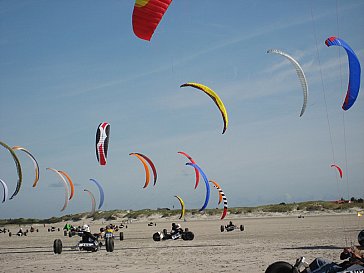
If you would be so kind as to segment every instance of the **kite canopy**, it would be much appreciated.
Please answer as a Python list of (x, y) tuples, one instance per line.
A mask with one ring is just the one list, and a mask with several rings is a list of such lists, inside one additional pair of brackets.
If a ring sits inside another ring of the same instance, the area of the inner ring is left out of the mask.
[(150, 173), (145, 159), (140, 155), (136, 153), (132, 153), (128, 154), (131, 156), (135, 156), (140, 160), (144, 167), (146, 176), (145, 185), (144, 184), (143, 188), (146, 188), (148, 185), (150, 181)]
[(184, 202), (182, 198), (176, 195), (174, 196), (179, 200), (181, 207), (181, 214), (179, 218), (180, 219), (184, 218), (185, 212), (185, 206)]
[[(215, 188), (219, 189), (220, 188), (221, 189), (220, 185), (216, 182), (212, 180), (208, 181), (212, 183), (213, 183)], [(223, 198), (223, 194), (222, 196), (221, 192), (219, 192), (219, 197), (218, 206), (220, 204)]]
[(16, 189), (10, 198), (11, 199), (13, 199), (18, 193), (21, 187), (22, 183), (22, 171), (19, 159), (18, 158), (12, 148), (3, 142), (0, 141), (0, 145), (7, 149), (10, 153), (11, 154), (16, 165), (16, 167), (18, 175), (18, 179)]
[(70, 177), (66, 172), (59, 170), (58, 171), (59, 173), (65, 176), (68, 181), (69, 185), (69, 188), (71, 192), (70, 193), (69, 200), (71, 200), (74, 195), (74, 185)]
[(157, 178), (157, 174), (155, 166), (151, 159), (145, 155), (140, 153), (134, 153), (142, 157), (147, 161), (151, 168), (153, 173), (154, 178), (153, 182), (154, 180), (154, 187), (156, 184)]
[(226, 109), (222, 101), (218, 95), (213, 90), (206, 86), (198, 83), (194, 83), (190, 82), (191, 83), (186, 83), (181, 85), (180, 87), (185, 87), (190, 86), (188, 87), (193, 87), (202, 91), (208, 95), (214, 102), (218, 108), (222, 116), (224, 124), (223, 130), (222, 134), (224, 134), (227, 128), (228, 124), (228, 117)]
[(271, 49), (266, 52), (268, 53), (274, 53), (283, 56), (289, 60), (293, 65), (296, 71), (298, 77), (300, 81), (303, 91), (303, 104), (301, 109), (300, 116), (301, 117), (305, 111), (307, 105), (308, 89), (307, 81), (303, 70), (299, 63), (291, 56), (288, 54), (280, 50), (276, 49)]
[[(178, 153), (183, 155), (187, 157), (190, 161), (191, 163), (196, 164), (196, 162), (192, 159), (193, 158), (186, 153), (181, 151), (179, 152)], [(196, 189), (199, 183), (199, 173), (197, 169), (196, 168), (194, 169), (195, 171), (196, 180), (195, 185), (195, 189)]]
[(98, 208), (99, 209), (101, 208), (104, 202), (104, 192), (103, 188), (100, 183), (96, 180), (91, 178), (92, 179), (88, 179), (93, 182), (97, 185), (97, 186), (99, 190), (100, 196), (100, 200)]
[(2, 184), (3, 188), (3, 198), (2, 203), (4, 203), (8, 198), (8, 188), (6, 184), (3, 180), (0, 179), (0, 183)]
[(347, 43), (343, 40), (339, 38), (333, 36), (326, 39), (325, 43), (328, 47), (333, 46), (339, 46), (343, 47), (346, 51), (348, 57), (349, 67), (349, 80), (348, 87), (344, 102), (341, 108), (346, 111), (352, 107), (357, 98), (359, 92), (360, 86), (361, 68), (359, 60), (355, 53)]
[(340, 177), (341, 179), (343, 175), (343, 172), (341, 168), (337, 165), (336, 164), (332, 164), (331, 167), (335, 167), (339, 173)]
[(61, 178), (61, 182), (62, 182), (65, 189), (65, 201), (63, 206), (61, 210), (62, 211), (64, 211), (68, 204), (69, 200), (69, 191), (67, 183), (65, 179), (59, 171), (53, 168), (46, 168), (46, 170), (50, 170), (54, 172)]
[(106, 122), (104, 122), (99, 124), (96, 135), (96, 152), (97, 160), (99, 161), (100, 165), (106, 165), (106, 161), (108, 149), (109, 140), (110, 128), (110, 124)]
[(219, 191), (219, 200), (220, 198), (219, 205), (221, 201), (221, 197), (223, 200), (224, 207), (223, 212), (221, 218), (222, 221), (225, 217), (227, 213), (228, 206), (227, 199), (224, 193), (219, 185), (214, 181), (210, 180), (209, 182), (213, 183), (215, 188)]
[(94, 215), (96, 211), (96, 201), (94, 196), (92, 192), (86, 189), (83, 190), (88, 193), (90, 197), (92, 205), (91, 214), (92, 215)]
[(135, 35), (141, 39), (145, 40), (150, 41), (153, 34), (158, 25), (169, 6), (172, 0), (136, 0), (135, 3), (132, 18), (132, 24)]
[(201, 175), (203, 178), (205, 182), (206, 188), (206, 194), (205, 201), (201, 209), (199, 209), (199, 211), (203, 211), (207, 206), (209, 201), (210, 195), (210, 187), (207, 176), (205, 174), (202, 170), (197, 164), (191, 163), (186, 163), (186, 165), (191, 166), (198, 170)]
[(35, 171), (35, 179), (33, 183), (33, 187), (35, 187), (36, 186), (39, 179), (39, 166), (37, 161), (33, 155), (26, 149), (20, 146), (15, 146), (11, 148), (15, 151), (18, 150), (20, 150), (26, 153), (30, 158), (33, 162), (34, 167)]

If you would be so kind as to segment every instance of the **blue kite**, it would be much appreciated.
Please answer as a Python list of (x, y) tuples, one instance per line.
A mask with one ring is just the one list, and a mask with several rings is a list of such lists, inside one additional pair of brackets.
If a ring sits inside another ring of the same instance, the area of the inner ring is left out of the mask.
[(185, 164), (193, 167), (198, 170), (201, 175), (203, 178), (205, 182), (206, 188), (206, 194), (205, 201), (201, 209), (199, 209), (199, 211), (203, 211), (207, 206), (209, 201), (210, 195), (210, 187), (207, 176), (205, 174), (202, 170), (197, 164), (191, 163), (187, 163)]
[(359, 92), (360, 86), (361, 68), (359, 60), (354, 52), (350, 46), (343, 40), (334, 36), (327, 38), (325, 44), (329, 47), (333, 45), (342, 47), (346, 50), (348, 58), (349, 66), (349, 79), (348, 88), (344, 102), (341, 108), (346, 111), (351, 108), (357, 98)]
[(100, 195), (100, 199), (98, 208), (99, 210), (102, 206), (104, 202), (104, 192), (102, 187), (100, 183), (96, 180), (91, 178), (92, 179), (88, 179), (93, 182), (94, 182), (97, 186), (99, 190)]

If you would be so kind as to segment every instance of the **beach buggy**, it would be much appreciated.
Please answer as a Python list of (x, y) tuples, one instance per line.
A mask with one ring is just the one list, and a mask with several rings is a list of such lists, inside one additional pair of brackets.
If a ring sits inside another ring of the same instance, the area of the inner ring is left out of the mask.
[(190, 229), (186, 228), (185, 229), (184, 231), (179, 224), (177, 224), (173, 223), (171, 232), (168, 232), (167, 229), (165, 229), (161, 232), (157, 232), (153, 234), (153, 240), (156, 241), (166, 240), (170, 239), (175, 240), (180, 239), (180, 238), (184, 240), (193, 240), (194, 238), (194, 233), (188, 230)]
[[(102, 246), (102, 242), (100, 242), (100, 238), (99, 234), (91, 234), (89, 227), (85, 224), (82, 228), (82, 231), (78, 232), (78, 237), (79, 235), (82, 239), (75, 246), (71, 247), (72, 250), (87, 251), (95, 252), (99, 250)], [(108, 231), (104, 233), (103, 239), (105, 239), (105, 247), (107, 252), (113, 252), (114, 250), (114, 236), (112, 232)], [(54, 242), (53, 246), (53, 250), (55, 254), (61, 254), (63, 249), (63, 245), (61, 240), (57, 238)]]
[(225, 226), (223, 225), (220, 226), (220, 231), (223, 232), (226, 230), (228, 232), (233, 231), (237, 229), (241, 231), (244, 231), (244, 225), (237, 226), (232, 223), (232, 221), (230, 221), (228, 225)]
[(297, 259), (295, 264), (293, 265), (287, 262), (281, 261), (276, 262), (272, 264), (266, 269), (265, 273), (364, 273), (364, 256), (357, 247), (351, 247), (349, 248), (344, 248), (344, 249), (340, 256), (340, 260), (345, 260), (341, 263), (336, 263), (332, 261), (326, 259), (320, 258), (316, 258), (309, 265), (304, 257)]

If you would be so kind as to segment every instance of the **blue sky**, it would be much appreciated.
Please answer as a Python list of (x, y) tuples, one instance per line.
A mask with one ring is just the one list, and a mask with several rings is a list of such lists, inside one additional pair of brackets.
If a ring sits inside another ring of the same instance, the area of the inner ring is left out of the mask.
[[(364, 99), (361, 93), (352, 108), (344, 113), (341, 107), (348, 81), (348, 65), (345, 51), (337, 47), (326, 48), (324, 41), (331, 36), (339, 36), (352, 46), (362, 64), (364, 59), (364, 5), (363, 1), (226, 1), (173, 1), (149, 43), (139, 39), (132, 32), (131, 18), (134, 1), (88, 1), (2, 0), (0, 4), (0, 119), (1, 123), (0, 140), (11, 146), (20, 145), (31, 151), (40, 164), (40, 180), (36, 188), (32, 188), (34, 172), (32, 163), (24, 153), (16, 152), (22, 164), (24, 176), (22, 188), (15, 198), (0, 205), (0, 218), (31, 217), (42, 218), (91, 210), (90, 198), (82, 189), (89, 189), (98, 197), (97, 187), (88, 180), (93, 177), (103, 184), (105, 192), (104, 209), (135, 209), (180, 206), (174, 195), (183, 197), (187, 208), (201, 208), (206, 191), (203, 183), (194, 191), (194, 169), (185, 165), (187, 159), (176, 153), (183, 150), (192, 156), (210, 179), (217, 181), (223, 188), (230, 206), (250, 206), (271, 203), (321, 199), (330, 200), (348, 196), (362, 197), (364, 186)], [(219, 94), (225, 105), (229, 116), (229, 126), (225, 134), (221, 134), (223, 125), (220, 113), (208, 96), (191, 88), (178, 88), (184, 82), (198, 82), (209, 86)], [(309, 88), (308, 106), (304, 115), (299, 117), (303, 99), (301, 87), (293, 66), (283, 57), (265, 52), (272, 47), (291, 54), (304, 68)], [(111, 123), (108, 162), (106, 166), (99, 166), (95, 154), (95, 135), (98, 124), (105, 121)], [(154, 160), (158, 173), (157, 186), (142, 189), (145, 177), (142, 165), (136, 158), (128, 155), (132, 152), (142, 152)], [(47, 167), (67, 171), (76, 184), (76, 193), (64, 212), (60, 212), (64, 199), (64, 190), (59, 180)], [(0, 153), (0, 176), (8, 185), (11, 194), (15, 189), (17, 176), (11, 156), (4, 148)], [(334, 161), (344, 169), (344, 179), (339, 181), (335, 170), (329, 167)], [(217, 191), (212, 189), (209, 208), (217, 207)]]

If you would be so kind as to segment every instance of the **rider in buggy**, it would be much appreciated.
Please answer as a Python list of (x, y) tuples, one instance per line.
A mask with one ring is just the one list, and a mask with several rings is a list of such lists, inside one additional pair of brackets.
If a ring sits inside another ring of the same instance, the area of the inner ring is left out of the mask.
[(234, 227), (234, 225), (231, 220), (227, 226), (226, 224), (226, 228), (233, 227)]
[(85, 224), (82, 228), (81, 230), (81, 234), (80, 234), (82, 238), (81, 242), (84, 243), (95, 243), (93, 242), (97, 241), (97, 237), (92, 234), (91, 234), (89, 226)]
[(346, 260), (341, 263), (336, 263), (332, 261), (322, 258), (317, 258), (309, 264), (306, 261), (304, 257), (298, 258), (294, 266), (293, 266), (288, 263), (284, 262), (276, 262), (270, 265), (264, 273), (360, 273), (364, 272), (364, 253), (357, 247), (353, 246), (353, 247), (344, 248), (344, 249), (340, 256), (340, 260)]
[(303, 273), (310, 273), (343, 272), (349, 272), (353, 270), (361, 270), (363, 273), (364, 265), (364, 254), (356, 247), (355, 246), (348, 248), (344, 248), (343, 252), (341, 253), (340, 258), (343, 262), (338, 264), (329, 260), (321, 258), (316, 258), (309, 266), (304, 269)]
[(180, 224), (178, 224), (172, 223), (172, 226), (171, 235), (179, 233), (182, 233), (183, 231), (183, 229), (182, 229)]

